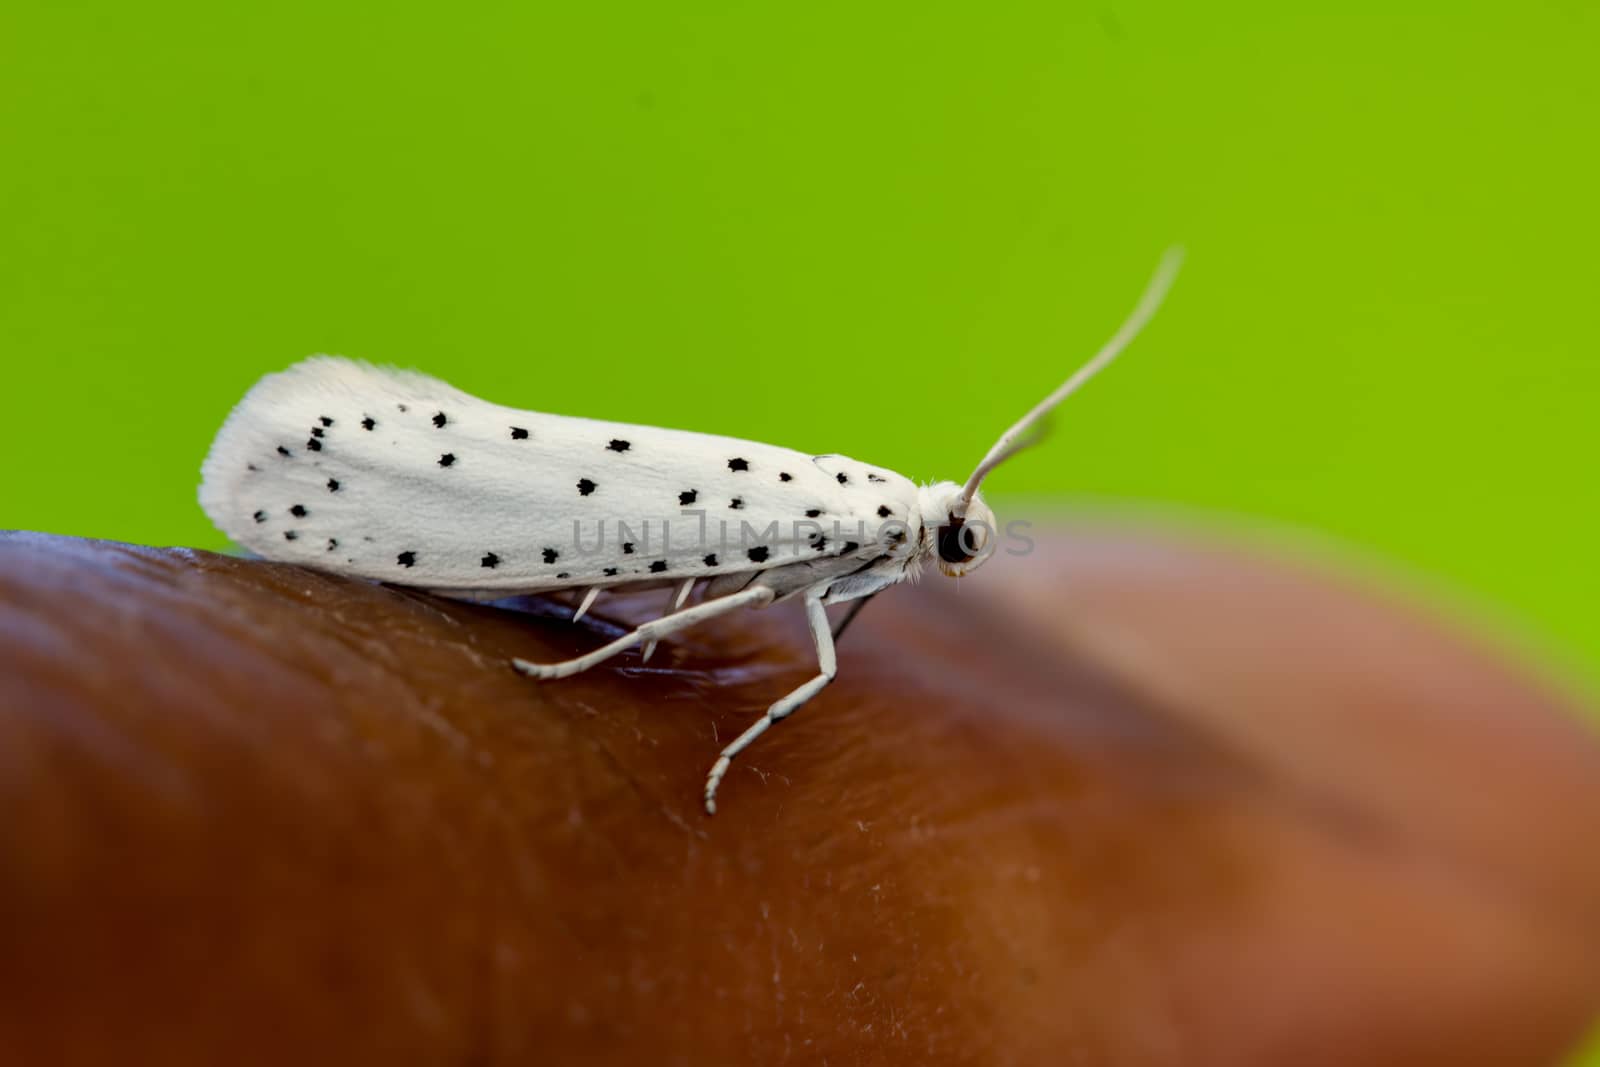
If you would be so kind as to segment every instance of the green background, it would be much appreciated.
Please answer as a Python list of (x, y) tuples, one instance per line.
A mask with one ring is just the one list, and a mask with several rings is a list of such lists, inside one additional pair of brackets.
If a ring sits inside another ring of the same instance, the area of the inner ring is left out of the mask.
[(1051, 440), (992, 479), (991, 494), (1152, 501), (1308, 531), (1414, 574), (1573, 666), (1600, 661), (1600, 509), (1595, 492), (1600, 390), (1595, 334), (1600, 15), (1592, 2), (1296, 5), (1255, 3), (512, 5), (10, 3), (0, 12), (0, 346), (6, 395), (0, 524), (144, 542), (223, 547), (194, 501), (198, 465), (222, 416), (256, 378), (317, 350), (420, 367), (494, 400), (547, 410), (715, 431), (868, 458), (918, 478), (962, 478), (996, 433), (1092, 350), (1126, 312), (1163, 246), (1181, 240), (1190, 260), (1169, 307), (1129, 357), (1063, 411)]

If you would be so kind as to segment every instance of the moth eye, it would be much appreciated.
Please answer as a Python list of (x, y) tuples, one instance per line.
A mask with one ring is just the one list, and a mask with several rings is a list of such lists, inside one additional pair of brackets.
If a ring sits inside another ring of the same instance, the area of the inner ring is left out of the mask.
[(970, 561), (975, 555), (968, 546), (974, 535), (967, 530), (963, 519), (954, 519), (949, 523), (938, 528), (938, 552), (940, 559), (947, 563), (958, 564)]

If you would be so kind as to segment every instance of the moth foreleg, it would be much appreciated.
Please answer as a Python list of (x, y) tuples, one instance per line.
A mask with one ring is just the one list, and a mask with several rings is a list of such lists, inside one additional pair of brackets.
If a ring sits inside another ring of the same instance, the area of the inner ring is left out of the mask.
[(653, 641), (693, 626), (708, 619), (742, 608), (763, 605), (775, 598), (773, 592), (764, 586), (754, 585), (742, 591), (655, 619), (587, 654), (568, 660), (550, 664), (536, 664), (520, 659), (512, 659), (513, 666), (519, 672), (534, 678), (549, 679), (566, 677), (583, 672), (643, 641)]
[(878, 594), (873, 593), (853, 601), (840, 622), (832, 628), (832, 637), (836, 643), (856, 617), (869, 601)]
[(705, 784), (705, 806), (708, 814), (716, 814), (715, 794), (734, 758), (777, 722), (791, 714), (828, 685), (836, 675), (836, 657), (831, 628), (818, 590), (807, 594), (805, 601), (807, 616), (819, 663), (820, 673), (769, 707), (764, 715), (724, 748), (709, 774)]

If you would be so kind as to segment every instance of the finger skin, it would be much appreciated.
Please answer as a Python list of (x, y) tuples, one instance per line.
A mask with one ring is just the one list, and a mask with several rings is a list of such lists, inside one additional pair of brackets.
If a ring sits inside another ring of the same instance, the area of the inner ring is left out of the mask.
[(692, 1063), (1501, 1064), (1547, 1062), (1579, 1036), (1600, 996), (1600, 751), (1560, 692), (1478, 640), (1351, 580), (1163, 535), (1078, 529), (1053, 534), (1033, 559), (995, 562), (959, 585), (931, 579), (878, 598), (841, 643), (836, 683), (736, 762), (711, 820), (699, 811), (699, 784), (718, 748), (814, 669), (799, 606), (780, 604), (671, 637), (646, 668), (632, 652), (580, 676), (541, 684), (514, 673), (511, 657), (546, 663), (584, 653), (660, 610), (659, 597), (599, 602), (578, 625), (556, 605), (476, 606), (224, 555), (19, 534), (0, 537), (0, 1046), (8, 1062), (171, 1064), (231, 1062)]

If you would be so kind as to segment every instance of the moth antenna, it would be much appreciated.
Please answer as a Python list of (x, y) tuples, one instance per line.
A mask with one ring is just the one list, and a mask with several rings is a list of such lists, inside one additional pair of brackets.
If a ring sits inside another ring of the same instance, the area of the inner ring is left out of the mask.
[(1160, 307), (1178, 272), (1184, 257), (1183, 248), (1174, 246), (1165, 252), (1133, 311), (1099, 352), (1021, 419), (1002, 434), (967, 480), (954, 508), (955, 517), (963, 517), (981, 483), (990, 472), (1011, 456), (1034, 443), (1043, 435), (1039, 422), (1054, 408), (1114, 360), (1144, 328)]

